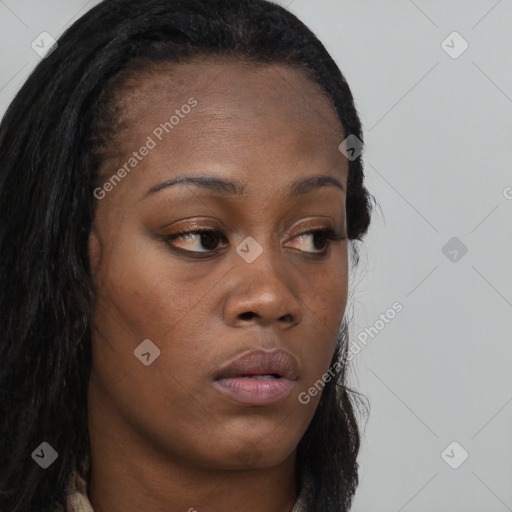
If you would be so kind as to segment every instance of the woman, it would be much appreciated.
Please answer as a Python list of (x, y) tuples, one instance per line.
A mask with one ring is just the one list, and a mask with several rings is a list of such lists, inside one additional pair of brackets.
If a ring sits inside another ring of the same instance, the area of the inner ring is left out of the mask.
[(105, 0), (84, 15), (59, 39), (57, 47), (37, 67), (8, 108), (0, 128), (2, 230), (0, 382), (1, 404), (0, 509), (4, 511), (219, 511), (232, 510), (280, 512), (349, 510), (358, 481), (356, 461), (360, 439), (354, 407), (357, 396), (346, 387), (348, 334), (345, 317), (348, 283), (348, 241), (361, 241), (368, 228), (372, 209), (358, 149), (362, 139), (360, 123), (349, 87), (328, 52), (305, 25), (280, 6), (261, 0)]

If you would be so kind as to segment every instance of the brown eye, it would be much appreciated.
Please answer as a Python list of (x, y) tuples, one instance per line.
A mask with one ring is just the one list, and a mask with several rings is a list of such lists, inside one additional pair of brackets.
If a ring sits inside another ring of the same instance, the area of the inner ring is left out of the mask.
[(345, 238), (331, 229), (319, 229), (317, 230), (312, 230), (295, 236), (291, 241), (297, 240), (298, 243), (292, 244), (299, 247), (294, 247), (304, 252), (321, 255), (326, 254), (330, 244), (334, 241), (339, 241)]
[(195, 230), (197, 231), (181, 232), (164, 237), (165, 241), (174, 248), (186, 252), (201, 253), (213, 251), (217, 249), (220, 242), (226, 238), (219, 231), (213, 230)]

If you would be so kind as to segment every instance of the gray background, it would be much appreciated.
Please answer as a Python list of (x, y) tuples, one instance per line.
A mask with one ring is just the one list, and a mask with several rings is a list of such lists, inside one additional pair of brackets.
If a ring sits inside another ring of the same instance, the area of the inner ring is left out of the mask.
[[(510, 168), (512, 125), (511, 0), (452, 1), (428, 0), (281, 0), (318, 35), (337, 62), (352, 88), (364, 126), (366, 149), (364, 154), (367, 185), (380, 204), (361, 252), (361, 264), (351, 272), (352, 297), (346, 314), (352, 317), (351, 332), (354, 352), (352, 383), (370, 399), (371, 414), (365, 430), (361, 456), (361, 482), (353, 510), (357, 512), (377, 511), (500, 512), (512, 509), (512, 341), (509, 329), (512, 318), (512, 175)], [(68, 25), (98, 2), (81, 0), (0, 0), (0, 115), (40, 58), (30, 44), (44, 30), (57, 38)], [(384, 325), (377, 320), (398, 301), (404, 309)], [(357, 341), (374, 327), (365, 344)], [(455, 246), (442, 247), (455, 236)], [(470, 455), (461, 465), (463, 449)], [(469, 46), (459, 56), (465, 40)], [(455, 30), (462, 36), (449, 36)]]

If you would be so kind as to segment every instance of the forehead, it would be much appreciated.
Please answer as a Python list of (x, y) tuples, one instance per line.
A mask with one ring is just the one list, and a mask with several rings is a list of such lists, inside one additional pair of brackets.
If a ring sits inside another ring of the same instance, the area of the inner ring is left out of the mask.
[[(183, 171), (218, 170), (244, 180), (256, 175), (274, 180), (289, 183), (291, 178), (307, 173), (316, 174), (321, 171), (341, 179), (346, 176), (347, 162), (338, 149), (343, 137), (343, 130), (329, 99), (318, 84), (309, 78), (305, 71), (278, 64), (249, 63), (219, 58), (186, 63), (161, 63), (154, 65), (143, 73), (127, 74), (120, 98), (122, 116), (118, 141), (115, 145), (118, 151), (118, 165), (150, 137), (157, 143), (143, 163), (151, 165), (155, 180), (164, 180)], [(167, 130), (161, 132), (162, 140), (156, 140), (154, 133), (167, 122)], [(198, 103), (193, 109), (181, 109), (192, 98)], [(173, 127), (168, 122), (174, 114)]]
[(246, 119), (265, 111), (275, 108), (297, 120), (308, 118), (308, 122), (315, 124), (331, 124), (330, 128), (341, 130), (341, 126), (328, 97), (319, 84), (312, 80), (305, 70), (282, 64), (247, 62), (225, 57), (201, 57), (187, 63), (175, 63), (167, 62), (150, 64), (141, 71), (128, 72), (124, 81), (122, 97), (125, 113), (130, 117), (158, 106), (166, 108), (171, 104), (177, 104), (185, 98), (192, 95), (203, 100), (203, 105), (211, 108), (217, 106), (226, 112), (231, 109), (231, 114)]

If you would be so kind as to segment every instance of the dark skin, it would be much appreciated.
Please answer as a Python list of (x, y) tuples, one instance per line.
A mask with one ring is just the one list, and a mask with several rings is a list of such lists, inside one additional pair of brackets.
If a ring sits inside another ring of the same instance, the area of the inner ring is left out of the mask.
[[(90, 242), (91, 265), (97, 290), (93, 323), (93, 368), (89, 388), (89, 427), (92, 455), (92, 473), (88, 493), (95, 512), (223, 512), (227, 510), (289, 512), (296, 497), (294, 466), (296, 449), (318, 405), (319, 394), (303, 405), (297, 398), (328, 370), (347, 301), (348, 269), (347, 239), (331, 242), (307, 231), (327, 228), (346, 236), (345, 196), (348, 162), (338, 148), (344, 136), (338, 118), (322, 90), (301, 71), (281, 66), (205, 60), (181, 65), (165, 64), (136, 81), (136, 88), (122, 94), (124, 127), (112, 144), (119, 151), (116, 158), (105, 160), (100, 171), (107, 180), (162, 122), (193, 97), (199, 102), (115, 188), (98, 201)], [(244, 406), (219, 393), (213, 385), (213, 375), (223, 364), (251, 348), (283, 348), (297, 358), (299, 375), (289, 396), (266, 406)], [(203, 175), (236, 180), (246, 186), (244, 194), (236, 197), (193, 184), (170, 186), (148, 195), (150, 188), (181, 175)], [(290, 184), (297, 179), (321, 175), (336, 179), (343, 186), (316, 186), (296, 198), (286, 197)], [(149, 339), (161, 350), (160, 356), (147, 367), (133, 353), (142, 340)], [(235, 250), (250, 235), (264, 250), (255, 261), (247, 263)], [(166, 234), (212, 228), (220, 233), (207, 239), (196, 233), (166, 242)], [(174, 251), (173, 247), (199, 252), (203, 259)]]

